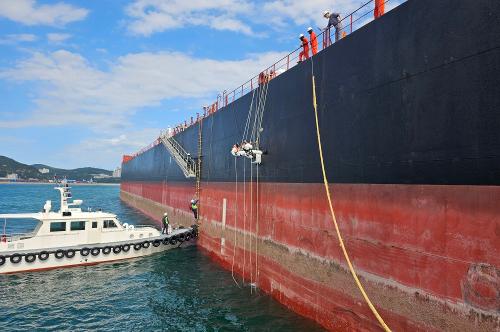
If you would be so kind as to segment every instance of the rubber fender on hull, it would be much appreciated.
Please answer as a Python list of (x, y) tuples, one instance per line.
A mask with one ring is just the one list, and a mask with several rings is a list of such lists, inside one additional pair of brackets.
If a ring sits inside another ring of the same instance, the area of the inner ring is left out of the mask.
[(95, 247), (91, 249), (91, 252), (92, 256), (96, 256), (99, 255), (101, 249), (96, 247)]
[(130, 246), (132, 245), (128, 244), (124, 244), (123, 246), (122, 244), (122, 249), (124, 252), (128, 252), (130, 250)]
[(111, 251), (111, 247), (109, 246), (107, 246), (102, 249), (103, 254), (108, 255)]
[(142, 247), (146, 249), (147, 248), (149, 248), (150, 244), (150, 242), (149, 241), (145, 241), (142, 243)]
[(177, 237), (176, 236), (172, 236), (174, 237), (170, 238), (169, 243), (172, 245), (176, 245), (177, 241)]
[(185, 240), (186, 242), (190, 240), (191, 238), (191, 233), (187, 233), (185, 236)]
[(36, 259), (36, 254), (34, 253), (29, 253), (31, 254), (26, 254), (25, 257), (25, 261), (28, 263), (33, 263)]
[(64, 250), (60, 249), (59, 249), (54, 253), (56, 254), (54, 254), (57, 259), (62, 259), (65, 255), (65, 254)]
[(80, 252), (81, 256), (85, 257), (89, 255), (90, 251), (90, 249), (86, 247), (85, 247), (81, 249)]
[(186, 234), (182, 233), (178, 235), (178, 241), (181, 243), (185, 241), (185, 235)]
[(68, 258), (73, 258), (75, 255), (76, 251), (73, 249), (68, 249), (67, 251), (66, 249), (65, 256)]
[(0, 267), (1, 265), (2, 267), (3, 263), (4, 265), (6, 260), (4, 256), (0, 256)]
[(43, 261), (47, 260), (50, 254), (46, 251), (43, 251), (38, 254), (38, 258), (42, 261)]
[(13, 254), (10, 258), (10, 262), (14, 264), (20, 263), (22, 259), (22, 255), (18, 254)]
[(113, 253), (115, 254), (119, 254), (122, 250), (121, 246), (117, 245), (118, 246), (113, 247)]
[(142, 244), (141, 243), (138, 243), (134, 244), (134, 250), (138, 251), (139, 250), (142, 248)]
[(162, 241), (162, 242), (164, 245), (168, 245), (170, 243), (170, 239), (168, 238), (164, 238)]
[(159, 240), (154, 240), (153, 242), (153, 246), (156, 247), (160, 246), (161, 245), (161, 241)]

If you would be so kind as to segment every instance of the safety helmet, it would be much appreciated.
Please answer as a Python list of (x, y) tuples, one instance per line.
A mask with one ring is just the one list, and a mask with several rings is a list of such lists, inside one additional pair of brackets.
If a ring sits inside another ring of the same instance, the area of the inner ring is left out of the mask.
[(301, 34), (299, 35), (299, 39), (301, 39), (305, 37), (303, 36), (305, 35)]
[(167, 216), (168, 215), (166, 211), (164, 214), (164, 216)]
[(331, 13), (327, 10), (323, 12), (323, 16), (326, 17), (328, 17), (330, 14)]
[(195, 200), (193, 199), (192, 198), (191, 203), (195, 203)]
[(307, 31), (309, 32), (313, 31), (313, 28), (312, 27), (308, 27)]

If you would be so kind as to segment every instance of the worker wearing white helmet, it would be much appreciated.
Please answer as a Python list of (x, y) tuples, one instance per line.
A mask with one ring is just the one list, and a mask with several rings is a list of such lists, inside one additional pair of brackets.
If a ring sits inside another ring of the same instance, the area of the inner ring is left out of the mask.
[(299, 40), (300, 38), (302, 44), (301, 45), (303, 49), (299, 54), (299, 62), (300, 62), (309, 58), (309, 42), (307, 38), (302, 34), (300, 34), (299, 36)]
[(312, 51), (312, 55), (314, 55), (317, 53), (318, 49), (318, 44), (317, 37), (312, 27), (310, 27), (306, 30), (309, 32), (310, 38), (310, 43)]
[(329, 46), (329, 44), (331, 44), (329, 31), (332, 26), (335, 28), (335, 41), (338, 41), (340, 38), (340, 32), (342, 29), (340, 14), (338, 13), (329, 13), (331, 12), (327, 10), (323, 12), (323, 16), (328, 19), (328, 24), (325, 30), (327, 41), (327, 45), (325, 46)]
[(168, 230), (169, 222), (168, 216), (167, 212), (165, 212), (162, 219), (162, 234), (166, 234)]

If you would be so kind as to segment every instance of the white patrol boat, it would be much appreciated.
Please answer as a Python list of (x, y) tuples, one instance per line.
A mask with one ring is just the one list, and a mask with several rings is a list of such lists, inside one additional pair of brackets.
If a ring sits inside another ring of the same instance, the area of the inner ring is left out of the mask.
[(67, 183), (63, 183), (61, 187), (54, 188), (60, 191), (61, 199), (61, 208), (59, 212), (51, 212), (51, 201), (46, 202), (42, 211), (38, 213), (6, 214), (0, 214), (0, 220), (5, 222), (12, 219), (25, 220), (30, 219), (39, 221), (32, 233), (24, 234), (0, 235), (0, 274), (12, 273), (26, 271), (36, 271), (83, 265), (89, 265), (144, 256), (174, 248), (198, 235), (196, 227), (176, 229), (167, 234), (163, 234), (153, 226), (135, 226), (121, 223), (114, 214), (97, 211), (83, 212), (80, 207), (82, 200), (67, 201), (72, 197), (70, 189)]

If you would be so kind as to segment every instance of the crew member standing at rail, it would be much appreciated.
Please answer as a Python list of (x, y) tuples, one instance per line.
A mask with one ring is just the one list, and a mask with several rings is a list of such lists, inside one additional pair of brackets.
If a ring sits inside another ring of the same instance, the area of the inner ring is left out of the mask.
[(328, 19), (328, 24), (326, 28), (325, 29), (327, 41), (327, 45), (328, 47), (331, 43), (330, 36), (330, 28), (333, 26), (335, 29), (335, 41), (338, 41), (340, 38), (340, 33), (342, 29), (341, 21), (339, 13), (330, 13), (329, 11), (325, 11), (324, 13), (324, 17)]
[(309, 58), (309, 43), (306, 37), (302, 34), (300, 34), (299, 37), (300, 41), (301, 39), (303, 49), (301, 53), (300, 51), (299, 58), (299, 62), (305, 60)]
[(318, 44), (317, 37), (312, 27), (309, 27), (307, 31), (309, 32), (310, 36), (310, 42), (312, 51), (312, 55), (314, 55), (317, 53), (318, 49)]

